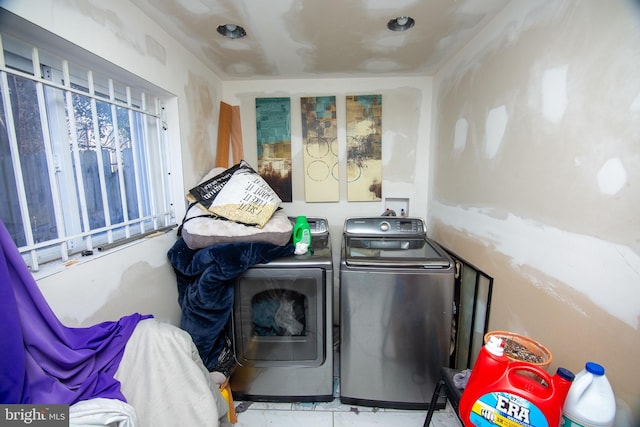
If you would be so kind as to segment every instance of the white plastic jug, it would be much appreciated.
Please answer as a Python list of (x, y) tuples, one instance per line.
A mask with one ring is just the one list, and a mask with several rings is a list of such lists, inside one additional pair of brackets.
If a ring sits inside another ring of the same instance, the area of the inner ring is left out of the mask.
[(615, 397), (611, 386), (605, 375), (604, 367), (594, 362), (587, 362), (584, 369), (577, 374), (570, 388), (563, 407), (562, 427), (581, 427), (585, 426), (602, 427), (609, 427), (613, 425), (615, 417), (616, 407)]

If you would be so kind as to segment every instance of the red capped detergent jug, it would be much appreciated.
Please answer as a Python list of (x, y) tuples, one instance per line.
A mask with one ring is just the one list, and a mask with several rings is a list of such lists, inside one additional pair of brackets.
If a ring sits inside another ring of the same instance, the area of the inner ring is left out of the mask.
[(465, 426), (488, 427), (495, 426), (522, 427), (558, 427), (561, 421), (563, 405), (574, 377), (572, 372), (564, 368), (559, 368), (553, 378), (544, 370), (530, 363), (510, 361), (504, 353), (504, 342), (499, 337), (492, 337), (481, 350), (460, 400), (459, 412)]

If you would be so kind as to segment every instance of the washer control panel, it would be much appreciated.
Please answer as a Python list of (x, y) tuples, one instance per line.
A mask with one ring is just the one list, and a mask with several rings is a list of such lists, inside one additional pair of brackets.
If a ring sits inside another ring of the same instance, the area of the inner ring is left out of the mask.
[(425, 235), (426, 229), (423, 220), (419, 218), (389, 217), (361, 217), (357, 218), (348, 218), (345, 222), (344, 229), (344, 233), (349, 234), (372, 235)]

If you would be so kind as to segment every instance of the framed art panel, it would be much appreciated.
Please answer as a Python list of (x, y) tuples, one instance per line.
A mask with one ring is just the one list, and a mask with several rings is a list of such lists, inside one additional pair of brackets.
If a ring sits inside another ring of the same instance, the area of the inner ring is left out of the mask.
[(290, 108), (290, 98), (256, 98), (256, 117), (258, 161), (258, 172), (276, 193), (283, 202), (292, 202), (291, 149)]
[(339, 178), (336, 111), (336, 96), (323, 96), (321, 97), (301, 97), (301, 105), (305, 195), (305, 202), (339, 202)]
[(382, 95), (377, 95), (346, 96), (347, 164), (347, 201), (376, 201), (381, 200), (382, 186), (381, 133), (382, 109)]

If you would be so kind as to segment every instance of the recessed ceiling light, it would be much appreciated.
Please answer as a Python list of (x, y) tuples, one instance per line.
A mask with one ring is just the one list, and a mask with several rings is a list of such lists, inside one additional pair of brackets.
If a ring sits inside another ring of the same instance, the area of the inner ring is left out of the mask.
[(387, 28), (392, 31), (405, 31), (409, 29), (414, 26), (415, 22), (414, 18), (408, 17), (398, 17), (390, 20), (387, 24)]
[(246, 36), (246, 32), (243, 27), (235, 24), (225, 24), (217, 27), (217, 32), (225, 37), (233, 39), (242, 38)]

